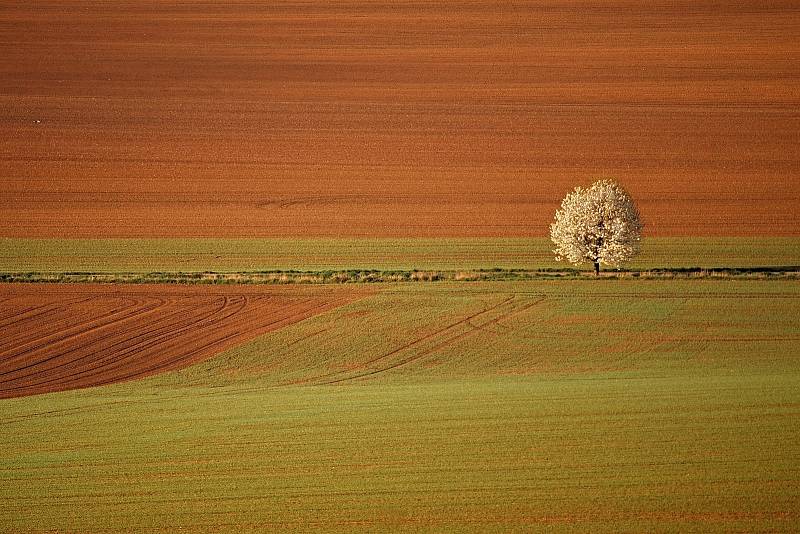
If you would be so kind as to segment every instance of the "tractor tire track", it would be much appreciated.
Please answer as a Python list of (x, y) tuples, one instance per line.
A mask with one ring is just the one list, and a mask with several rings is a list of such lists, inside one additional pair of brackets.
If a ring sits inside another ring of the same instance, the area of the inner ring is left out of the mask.
[[(57, 380), (68, 380), (80, 376), (81, 372), (64, 375), (53, 375), (53, 371), (65, 371), (81, 362), (88, 363), (109, 360), (113, 362), (118, 362), (120, 366), (129, 364), (127, 357), (133, 354), (142, 354), (154, 345), (158, 346), (160, 342), (166, 341), (199, 324), (223, 311), (228, 306), (228, 297), (223, 297), (223, 301), (219, 308), (215, 309), (196, 319), (176, 329), (171, 323), (153, 330), (147, 331), (144, 335), (145, 339), (141, 339), (141, 335), (133, 339), (134, 343), (130, 344), (130, 339), (123, 335), (123, 339), (108, 347), (104, 347), (103, 351), (93, 352), (79, 358), (65, 362), (61, 365), (48, 369), (50, 378), (43, 382), (32, 382), (32, 386), (41, 386)], [(185, 317), (185, 310), (175, 311), (171, 316)], [(40, 374), (33, 373), (16, 379), (16, 380)], [(47, 360), (51, 361), (57, 357), (63, 357), (61, 353)], [(128, 345), (122, 350), (116, 350), (122, 345)], [(102, 356), (98, 359), (92, 359), (98, 355)], [(200, 305), (196, 309), (204, 309)], [(159, 321), (159, 326), (163, 323)]]
[(504, 313), (479, 325), (474, 325), (471, 321), (487, 312), (501, 308), (498, 306), (477, 315), (465, 323), (472, 329), (468, 331), (460, 333), (419, 353), (380, 369), (376, 369), (355, 376), (324, 382), (318, 385), (333, 384), (373, 376), (401, 367), (420, 360), (429, 355), (454, 344), (479, 332), (483, 331), (486, 326), (492, 324), (498, 324), (515, 316), (523, 313), (547, 299), (543, 297), (541, 299), (521, 306), (506, 313)]
[[(511, 295), (500, 302), (496, 304), (458, 320), (440, 329), (425, 335), (411, 342), (402, 345), (380, 356), (359, 364), (363, 367), (382, 361), (404, 351), (442, 335), (454, 329), (469, 323), (469, 321), (488, 313), (508, 304), (514, 300), (515, 296)], [(331, 380), (323, 380), (341, 374), (341, 372), (334, 372), (311, 378), (292, 382), (285, 385), (321, 385), (332, 384), (376, 374), (395, 367), (394, 365), (383, 368), (371, 370), (367, 372)]]
[(265, 286), (234, 287), (160, 286), (139, 286), (122, 288), (96, 285), (54, 286), (37, 285), (15, 286), (0, 284), (0, 298), (25, 304), (4, 309), (5, 327), (0, 329), (0, 397), (5, 398), (96, 386), (134, 379), (184, 367), (203, 360), (230, 346), (351, 302), (372, 292), (358, 289), (321, 287), (274, 288)]

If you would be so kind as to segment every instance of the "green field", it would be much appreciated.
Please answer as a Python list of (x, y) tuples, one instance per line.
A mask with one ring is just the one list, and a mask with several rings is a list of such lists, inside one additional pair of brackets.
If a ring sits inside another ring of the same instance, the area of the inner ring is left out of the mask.
[[(23, 239), (0, 238), (0, 272), (50, 271), (55, 272), (79, 271), (104, 272), (199, 272), (203, 271), (236, 272), (295, 269), (299, 270), (354, 269), (402, 270), (515, 269), (536, 269), (566, 267), (553, 260), (552, 244), (547, 238), (509, 239), (494, 238), (406, 239), (350, 238), (336, 239)], [(800, 266), (800, 238), (646, 238), (643, 242), (643, 253), (629, 266), (633, 269), (697, 267), (725, 267)]]
[(555, 282), (382, 284), (372, 296), (265, 336), (194, 367), (139, 382), (0, 402), (0, 530), (5, 532), (248, 531), (278, 530), (375, 531), (560, 531), (587, 532), (792, 531), (800, 520), (800, 286), (790, 281), (696, 280), (692, 281), (564, 280)]

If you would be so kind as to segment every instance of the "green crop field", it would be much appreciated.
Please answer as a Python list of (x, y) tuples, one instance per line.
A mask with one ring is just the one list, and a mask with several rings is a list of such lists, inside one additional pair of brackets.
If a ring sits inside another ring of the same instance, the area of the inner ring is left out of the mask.
[(791, 531), (800, 521), (800, 287), (794, 281), (693, 280), (689, 281), (565, 280), (505, 283), (382, 284), (368, 297), (254, 340), (196, 366), (145, 380), (92, 389), (0, 401), (0, 530), (6, 532), (197, 532), (287, 530), (368, 531), (725, 531)]
[[(306, 239), (25, 239), (0, 238), (0, 272), (48, 271), (135, 272), (196, 272), (201, 271), (236, 272), (297, 269), (301, 270), (352, 269), (407, 270), (492, 269), (533, 269), (565, 267), (553, 260), (552, 244), (547, 238), (509, 239), (500, 238), (400, 239), (383, 238)], [(725, 267), (800, 266), (800, 238), (645, 238), (642, 255), (629, 266), (634, 269), (700, 267)]]

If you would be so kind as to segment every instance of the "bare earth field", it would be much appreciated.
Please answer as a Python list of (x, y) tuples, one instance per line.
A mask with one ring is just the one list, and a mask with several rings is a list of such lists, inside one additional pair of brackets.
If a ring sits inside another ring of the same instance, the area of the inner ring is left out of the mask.
[(625, 1), (447, 2), (84, 2), (58, 1), (3, 5), (0, 20), (0, 236), (55, 237), (207, 236), (543, 236), (558, 202), (571, 187), (611, 174), (628, 187), (639, 204), (650, 236), (800, 236), (800, 90), (800, 7), (792, 0), (766, 2)]
[(199, 287), (84, 285), (30, 285), (0, 285), (0, 398), (20, 396), (94, 386), (138, 378), (191, 365), (233, 346), (268, 332), (328, 310), (352, 300), (357, 292), (333, 288), (292, 290), (248, 287), (222, 288)]

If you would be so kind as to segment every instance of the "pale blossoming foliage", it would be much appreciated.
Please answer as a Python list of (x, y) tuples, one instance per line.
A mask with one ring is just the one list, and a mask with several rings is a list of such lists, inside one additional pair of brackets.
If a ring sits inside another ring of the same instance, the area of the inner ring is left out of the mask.
[(555, 215), (555, 221), (550, 228), (551, 238), (556, 247), (554, 251), (557, 261), (565, 260), (577, 265), (588, 262), (602, 264), (615, 267), (635, 256), (640, 251), (641, 232), (643, 227), (638, 210), (627, 192), (612, 180), (600, 180), (587, 189), (579, 187), (565, 197)]

